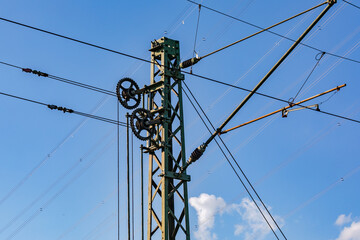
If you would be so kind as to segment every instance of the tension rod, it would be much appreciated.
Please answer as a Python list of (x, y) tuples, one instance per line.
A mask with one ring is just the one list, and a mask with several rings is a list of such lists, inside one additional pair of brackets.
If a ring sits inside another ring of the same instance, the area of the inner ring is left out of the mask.
[[(296, 106), (298, 106), (306, 102), (324, 95), (334, 91), (338, 91), (342, 88), (346, 86), (346, 84), (342, 84), (344, 85), (341, 85), (331, 89), (319, 94), (313, 96), (303, 100), (296, 103), (292, 103), (285, 107), (267, 114), (260, 117), (244, 123), (229, 129), (220, 132), (220, 134), (223, 134), (236, 129), (240, 128), (249, 124), (265, 118), (273, 115), (280, 112), (285, 111)], [(305, 107), (301, 106), (303, 108), (309, 108), (309, 106)]]
[(255, 33), (241, 39), (223, 47), (219, 49), (205, 55), (201, 57), (194, 57), (185, 61), (181, 63), (180, 64), (180, 68), (186, 68), (196, 64), (198, 62), (202, 59), (214, 54), (227, 48), (241, 42), (246, 40), (259, 34), (263, 32), (271, 29), (277, 26), (286, 22), (302, 15), (319, 7), (329, 2), (330, 1), (326, 1), (322, 3), (311, 8), (293, 16), (277, 23), (273, 25), (263, 29)]
[(299, 44), (304, 38), (326, 13), (336, 2), (336, 0), (327, 0), (328, 5), (326, 7), (310, 25), (293, 44), (287, 51), (269, 71), (260, 81), (255, 87), (243, 100), (229, 116), (217, 130), (211, 135), (207, 141), (193, 151), (185, 166), (182, 168), (181, 173), (191, 164), (199, 159), (202, 155), (208, 145), (222, 130), (227, 124), (236, 114), (247, 102), (263, 84), (290, 54)]

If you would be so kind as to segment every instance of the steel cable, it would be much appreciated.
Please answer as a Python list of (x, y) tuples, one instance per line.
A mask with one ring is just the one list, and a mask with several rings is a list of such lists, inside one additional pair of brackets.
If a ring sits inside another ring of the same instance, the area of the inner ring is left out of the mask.
[[(217, 145), (227, 161), (237, 177), (241, 183), (252, 200), (269, 227), (272, 231), (275, 237), (279, 240), (279, 238), (273, 228), (269, 222), (253, 197), (251, 193), (245, 184), (233, 165), (216, 139), (214, 139)], [(183, 91), (191, 104), (210, 134), (211, 134), (211, 130), (210, 129), (203, 118), (186, 92), (184, 88)], [(185, 86), (190, 93), (190, 89), (187, 87), (185, 82), (184, 81)], [(211, 122), (210, 123), (212, 126)]]
[[(233, 155), (220, 135), (218, 135), (219, 138), (222, 143), (238, 168), (255, 194), (259, 200), (266, 211), (269, 215), (284, 238), (285, 239), (287, 239), (285, 235), (270, 212), (253, 186), (248, 178), (245, 173), (240, 166)], [(189, 92), (192, 97), (195, 101), (197, 105), (200, 109), (203, 114), (212, 127), (215, 132), (217, 130), (216, 129), (199, 103), (185, 82), (184, 83), (184, 84), (186, 88)], [(273, 229), (266, 218), (265, 217), (260, 209), (261, 208), (257, 206), (258, 209), (261, 213), (271, 229), (274, 233), (276, 235)], [(254, 199), (245, 185), (246, 184), (243, 184), (254, 203), (257, 205), (256, 201)]]

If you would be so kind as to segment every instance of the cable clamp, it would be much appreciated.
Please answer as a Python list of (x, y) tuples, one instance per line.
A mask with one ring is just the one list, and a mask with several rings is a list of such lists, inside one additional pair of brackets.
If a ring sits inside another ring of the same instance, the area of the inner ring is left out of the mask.
[(66, 113), (73, 113), (74, 111), (74, 110), (63, 107), (59, 107), (55, 105), (47, 105), (49, 109), (50, 108), (52, 110), (56, 110), (63, 111), (64, 113), (68, 112)]
[(288, 114), (288, 112), (284, 107), (282, 110), (282, 118), (286, 118)]

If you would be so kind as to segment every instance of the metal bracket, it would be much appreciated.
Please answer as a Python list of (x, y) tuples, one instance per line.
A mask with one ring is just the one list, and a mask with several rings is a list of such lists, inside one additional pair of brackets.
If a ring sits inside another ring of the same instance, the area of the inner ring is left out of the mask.
[(190, 175), (189, 175), (182, 173), (176, 173), (168, 171), (168, 172), (160, 174), (159, 177), (164, 177), (176, 179), (186, 181), (191, 181), (191, 179)]

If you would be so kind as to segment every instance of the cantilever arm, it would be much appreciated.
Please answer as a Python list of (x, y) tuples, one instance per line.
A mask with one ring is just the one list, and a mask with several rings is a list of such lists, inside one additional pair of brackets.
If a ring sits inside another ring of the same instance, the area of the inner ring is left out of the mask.
[(267, 114), (260, 117), (244, 123), (229, 129), (220, 132), (220, 134), (223, 134), (236, 129), (240, 128), (249, 124), (265, 118), (288, 109), (292, 108), (296, 106), (300, 106), (301, 104), (316, 98), (334, 91), (338, 91), (342, 88), (346, 86), (346, 84), (342, 84), (344, 85), (341, 85), (331, 89), (319, 94), (313, 96), (303, 100), (296, 103), (288, 104), (290, 105)]
[(199, 147), (195, 149), (188, 160), (186, 164), (181, 171), (181, 172), (185, 169), (191, 164), (199, 159), (207, 147), (210, 142), (217, 136), (228, 123), (236, 114), (258, 90), (265, 82), (275, 71), (290, 54), (299, 44), (311, 30), (320, 20), (326, 13), (336, 2), (336, 0), (327, 0), (328, 5), (326, 7), (317, 17), (310, 25), (293, 44), (287, 51), (269, 71), (261, 80), (255, 87), (243, 100), (229, 116), (217, 130), (210, 136), (206, 142)]
[(315, 9), (329, 2), (330, 1), (326, 1), (324, 2), (319, 4), (311, 8), (304, 11), (284, 20), (277, 23), (261, 30), (248, 36), (234, 42), (214, 51), (200, 57), (195, 57), (184, 61), (180, 63), (180, 68), (186, 68), (196, 64), (196, 63), (205, 58), (229, 47), (244, 41), (257, 35), (264, 32), (269, 30), (275, 27), (291, 20), (302, 15)]

